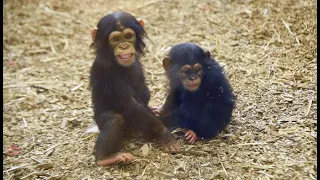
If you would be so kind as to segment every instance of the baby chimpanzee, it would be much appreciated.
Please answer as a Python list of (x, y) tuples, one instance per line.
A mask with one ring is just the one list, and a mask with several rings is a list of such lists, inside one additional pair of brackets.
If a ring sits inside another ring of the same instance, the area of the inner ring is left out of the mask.
[(231, 119), (234, 106), (234, 97), (231, 88), (222, 68), (214, 59), (210, 57), (210, 53), (205, 51), (194, 43), (182, 43), (173, 47), (169, 53), (169, 57), (163, 58), (163, 66), (166, 71), (167, 76), (170, 82), (170, 88), (169, 93), (163, 107), (159, 108), (158, 110), (154, 109), (155, 113), (159, 113), (159, 116), (166, 126), (173, 127), (179, 127), (184, 129), (186, 140), (193, 144), (198, 139), (205, 139), (214, 137), (228, 125)]
[(155, 138), (165, 146), (165, 148), (174, 151), (180, 149), (180, 145), (175, 140), (165, 126), (151, 114), (148, 104), (150, 97), (150, 92), (146, 84), (142, 65), (139, 58), (144, 54), (145, 43), (143, 39), (147, 36), (144, 28), (144, 24), (142, 20), (139, 21), (129, 13), (123, 12), (116, 12), (106, 15), (101, 19), (96, 27), (92, 29), (91, 34), (96, 53), (96, 57), (91, 68), (90, 77), (90, 84), (92, 92), (92, 98), (95, 121), (100, 131), (99, 135), (97, 139), (95, 149), (96, 163), (100, 166), (109, 166), (120, 162), (125, 163), (131, 162), (135, 159), (132, 154), (123, 152), (121, 150), (123, 146), (123, 136), (128, 133), (128, 129), (141, 133), (147, 138)]

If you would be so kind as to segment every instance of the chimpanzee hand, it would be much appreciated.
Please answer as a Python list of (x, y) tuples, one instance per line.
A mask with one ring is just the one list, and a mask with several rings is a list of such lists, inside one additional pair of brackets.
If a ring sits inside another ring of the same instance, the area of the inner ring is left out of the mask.
[(158, 116), (159, 116), (159, 115), (161, 111), (163, 106), (152, 106), (154, 107), (150, 107), (150, 108), (155, 115)]
[(195, 141), (199, 139), (199, 138), (193, 130), (187, 130), (185, 133), (186, 140), (191, 144), (194, 144)]

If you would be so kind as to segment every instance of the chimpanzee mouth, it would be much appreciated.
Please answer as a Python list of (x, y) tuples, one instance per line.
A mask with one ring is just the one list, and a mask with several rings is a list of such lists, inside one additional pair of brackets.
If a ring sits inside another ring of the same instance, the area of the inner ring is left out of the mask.
[(191, 84), (189, 84), (186, 86), (193, 88), (199, 86), (200, 83), (195, 83)]
[(131, 59), (133, 55), (133, 53), (129, 53), (131, 54), (121, 54), (117, 56), (118, 59), (122, 61), (127, 61), (131, 60)]
[(186, 90), (193, 92), (197, 90), (198, 88), (199, 90), (200, 83), (194, 83), (186, 85), (185, 86)]

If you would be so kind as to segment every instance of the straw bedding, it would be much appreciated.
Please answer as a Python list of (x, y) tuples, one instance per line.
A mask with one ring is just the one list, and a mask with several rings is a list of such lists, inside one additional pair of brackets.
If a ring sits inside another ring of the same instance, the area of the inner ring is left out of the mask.
[[(63, 1), (55, 0), (12, 0), (4, 2), (3, 93), (3, 128), (4, 132), (3, 157), (3, 175), (5, 179), (313, 179), (317, 178), (316, 148), (317, 130), (317, 80), (316, 1), (312, 0), (283, 1), (267, 0), (252, 1), (248, 0), (218, 0), (214, 1), (168, 0), (108, 0), (83, 1), (67, 0)], [(161, 63), (162, 59), (174, 44), (189, 41), (194, 42), (211, 52), (226, 71), (237, 98), (232, 122), (224, 132), (212, 140), (189, 145), (182, 141), (182, 152), (175, 155), (166, 154), (156, 143), (134, 138), (127, 140), (125, 149), (138, 157), (132, 164), (107, 167), (96, 167), (92, 153), (97, 134), (83, 134), (87, 127), (93, 123), (90, 91), (88, 87), (89, 70), (94, 58), (89, 46), (91, 42), (90, 31), (105, 14), (120, 10), (129, 12), (137, 17), (145, 20), (145, 28), (151, 40), (147, 42), (148, 52), (142, 60), (151, 96), (150, 106), (160, 105), (166, 93), (167, 83)], [(14, 155), (10, 150), (14, 143), (22, 149)]]

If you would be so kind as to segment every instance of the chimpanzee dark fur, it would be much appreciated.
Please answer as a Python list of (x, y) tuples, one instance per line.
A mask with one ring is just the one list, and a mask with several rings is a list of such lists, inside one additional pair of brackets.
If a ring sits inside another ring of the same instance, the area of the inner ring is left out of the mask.
[[(139, 60), (145, 46), (143, 40), (146, 36), (144, 29), (140, 25), (138, 21), (130, 14), (123, 12), (118, 12), (107, 15), (100, 20), (97, 27), (98, 29), (94, 41), (94, 45), (96, 52), (96, 58), (91, 68), (90, 77), (90, 85), (92, 89), (92, 98), (94, 113), (94, 118), (99, 128), (100, 132), (96, 144), (96, 159), (99, 160), (110, 156), (120, 151), (123, 142), (122, 138), (124, 133), (124, 128), (130, 128), (142, 133), (142, 134), (153, 138), (157, 138), (164, 144), (168, 144), (174, 140), (170, 133), (162, 123), (154, 117), (151, 111), (148, 107), (148, 103), (150, 98), (150, 92), (146, 85), (142, 66)], [(124, 67), (118, 64), (114, 55), (108, 39), (110, 33), (114, 31), (120, 31), (119, 26), (123, 26), (134, 30), (136, 35), (135, 51), (136, 51), (134, 64), (128, 67)]]
[[(192, 43), (182, 43), (173, 47), (169, 53), (170, 63), (166, 72), (170, 82), (170, 90), (166, 102), (160, 115), (166, 126), (173, 127), (179, 127), (193, 130), (199, 138), (213, 138), (227, 126), (231, 119), (234, 106), (234, 97), (229, 83), (225, 76), (223, 69), (210, 55), (210, 53), (205, 53), (203, 49)], [(186, 64), (192, 65), (200, 62), (203, 68), (203, 76), (200, 87), (195, 92), (191, 92), (185, 89), (181, 83), (179, 73), (182, 66)]]

